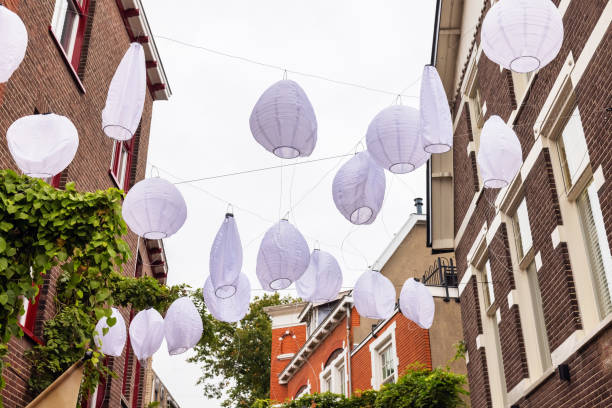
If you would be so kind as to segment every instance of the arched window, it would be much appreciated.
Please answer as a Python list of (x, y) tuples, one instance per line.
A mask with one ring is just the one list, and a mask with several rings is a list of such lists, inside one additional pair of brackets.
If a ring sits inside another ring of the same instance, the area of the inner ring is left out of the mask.
[(342, 348), (338, 348), (332, 352), (328, 358), (324, 366), (326, 368), (328, 367), (330, 363), (336, 359), (343, 351), (343, 349)]

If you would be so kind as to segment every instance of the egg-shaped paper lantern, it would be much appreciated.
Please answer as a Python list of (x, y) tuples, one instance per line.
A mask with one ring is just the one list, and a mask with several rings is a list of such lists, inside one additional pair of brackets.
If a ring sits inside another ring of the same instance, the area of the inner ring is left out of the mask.
[(429, 329), (433, 322), (435, 311), (434, 299), (429, 290), (425, 285), (410, 277), (404, 284), (401, 291), (399, 302), (401, 311), (405, 317), (409, 319), (424, 329)]
[(428, 160), (430, 155), (424, 150), (420, 134), (419, 111), (411, 107), (400, 105), (395, 105), (384, 109), (376, 115), (369, 125), (366, 136), (367, 149), (371, 156), (377, 164), (393, 173), (408, 173), (418, 168)]
[(299, 231), (292, 225), (287, 220), (283, 219), (276, 224), (267, 231), (262, 240), (257, 257), (256, 272), (263, 289), (269, 291), (281, 290), (286, 288), (299, 279), (307, 269), (309, 262), (309, 250), (307, 242)]
[(448, 100), (443, 85), (436, 68), (432, 65), (426, 65), (423, 72), (420, 95), (420, 120), (421, 142), (425, 151), (429, 153), (438, 154), (446, 152), (451, 149), (453, 142), (453, 127)]
[[(102, 351), (105, 355), (118, 357), (122, 354), (126, 341), (127, 335), (126, 324), (121, 314), (118, 309), (112, 308), (111, 318), (116, 319), (115, 324), (111, 327), (108, 325), (106, 317), (101, 318), (98, 322), (95, 329), (94, 342), (97, 348)], [(104, 329), (108, 329), (105, 335), (104, 333)]]
[(510, 184), (520, 169), (522, 164), (522, 152), (520, 142), (514, 131), (499, 117), (499, 116), (495, 115), (489, 118), (485, 123), (481, 132), (480, 143), (477, 159), (480, 169), (483, 182), (485, 188), (501, 188)]
[(303, 89), (296, 82), (289, 80), (282, 80), (269, 87), (260, 97), (254, 107), (250, 117), (250, 128), (255, 140), (267, 150), (279, 157), (287, 159), (309, 156), (315, 148), (317, 137), (317, 122), (313, 108)]
[(181, 297), (174, 301), (167, 310), (164, 320), (164, 330), (169, 354), (174, 355), (181, 354), (195, 346), (199, 341), (202, 335), (203, 327), (201, 317), (197, 309), (189, 297)]
[(236, 291), (239, 276), (242, 267), (243, 255), (242, 247), (235, 219), (233, 214), (227, 213), (225, 218), (216, 236), (212, 246), (209, 261), (210, 277), (217, 297), (226, 298), (232, 296)]
[(142, 237), (149, 239), (160, 239), (169, 237), (178, 231), (186, 221), (187, 209), (186, 204), (179, 190), (171, 183), (159, 177), (140, 180), (130, 189), (123, 202), (122, 213), (125, 222), (133, 232)]
[(373, 223), (382, 206), (384, 198), (386, 185), (384, 171), (372, 160), (367, 150), (355, 155), (342, 166), (335, 175), (332, 186), (332, 192), (334, 203), (342, 215), (353, 224), (360, 225)]
[(564, 31), (562, 17), (559, 11), (551, 0), (501, 0), (491, 7), (482, 23), (481, 40), (483, 50), (489, 59), (505, 68), (521, 73), (528, 73), (546, 66), (556, 57), (559, 52), (563, 42)]
[(305, 301), (312, 302), (328, 302), (336, 299), (341, 288), (342, 282), (342, 273), (339, 265), (337, 261), (332, 255), (327, 252), (315, 249), (310, 256), (310, 262), (306, 271), (296, 282), (297, 295)]
[(75, 156), (79, 143), (78, 132), (72, 122), (66, 117), (52, 113), (25, 116), (15, 121), (8, 129), (6, 134), (9, 151), (21, 171), (31, 177), (45, 178), (52, 177), (64, 170), (71, 162)]
[(246, 314), (249, 308), (251, 292), (251, 286), (247, 276), (242, 273), (239, 276), (236, 292), (233, 296), (226, 298), (219, 298), (215, 293), (210, 277), (207, 279), (203, 288), (203, 294), (206, 306), (212, 316), (218, 320), (228, 322), (236, 322), (241, 320)]
[(0, 5), (0, 83), (7, 82), (16, 69), (17, 69), (23, 60), (26, 52), (28, 41), (28, 34), (25, 25), (19, 16), (4, 6)]
[(153, 355), (161, 346), (164, 336), (164, 318), (154, 309), (150, 308), (139, 312), (135, 315), (130, 324), (129, 331), (131, 345), (137, 359), (141, 361), (145, 360)]
[(130, 45), (116, 70), (109, 87), (105, 106), (102, 112), (102, 123), (104, 134), (113, 139), (123, 141), (131, 139), (135, 133), (140, 122), (144, 105), (146, 93), (146, 66), (144, 50), (141, 44), (135, 42)]
[(395, 310), (395, 298), (396, 292), (392, 282), (378, 271), (368, 270), (362, 274), (355, 284), (353, 291), (353, 300), (358, 313), (362, 316), (373, 319), (386, 319), (392, 316)]

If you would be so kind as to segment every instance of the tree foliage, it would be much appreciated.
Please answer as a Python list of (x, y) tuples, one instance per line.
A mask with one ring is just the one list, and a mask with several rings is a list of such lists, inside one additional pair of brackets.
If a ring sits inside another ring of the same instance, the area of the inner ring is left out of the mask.
[(271, 321), (263, 309), (268, 306), (292, 303), (296, 300), (289, 297), (281, 298), (278, 293), (255, 298), (251, 303), (249, 312), (238, 324), (218, 321), (211, 317), (206, 310), (200, 290), (194, 294), (196, 304), (205, 323), (205, 334), (195, 348), (195, 354), (189, 361), (200, 365), (203, 373), (197, 383), (204, 386), (205, 396), (218, 399), (223, 397), (227, 398), (221, 403), (225, 407), (249, 407), (258, 399), (265, 398), (269, 395), (270, 385)]

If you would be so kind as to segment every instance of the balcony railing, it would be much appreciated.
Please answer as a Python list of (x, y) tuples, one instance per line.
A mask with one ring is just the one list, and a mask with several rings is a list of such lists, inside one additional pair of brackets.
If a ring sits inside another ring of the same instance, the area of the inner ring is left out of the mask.
[[(438, 257), (435, 263), (431, 265), (422, 278), (422, 283), (429, 286), (436, 286), (445, 288), (446, 295), (444, 299), (445, 302), (450, 301), (449, 288), (457, 288), (458, 286), (457, 270), (452, 258), (448, 259), (442, 257)], [(456, 299), (457, 303), (459, 300), (457, 297)]]

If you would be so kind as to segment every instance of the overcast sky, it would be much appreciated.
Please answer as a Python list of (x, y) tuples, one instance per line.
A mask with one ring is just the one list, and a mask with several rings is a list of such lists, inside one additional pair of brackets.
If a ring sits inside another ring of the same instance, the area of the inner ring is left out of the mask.
[[(159, 175), (173, 182), (277, 165), (282, 162), (254, 141), (249, 128), (249, 115), (260, 94), (273, 83), (283, 78), (283, 72), (189, 47), (159, 37), (166, 37), (293, 70), (397, 93), (418, 96), (422, 68), (430, 59), (435, 0), (183, 0), (179, 2), (163, 0), (142, 0), (173, 92), (170, 102), (155, 102), (147, 165), (159, 167)], [(254, 272), (260, 239), (268, 228), (288, 211), (290, 221), (300, 229), (312, 249), (316, 240), (340, 262), (344, 276), (343, 287), (351, 287), (362, 272), (375, 261), (414, 210), (413, 198), (425, 196), (424, 167), (408, 175), (397, 176), (387, 172), (387, 193), (382, 211), (372, 225), (355, 227), (343, 218), (334, 206), (331, 194), (331, 184), (337, 168), (346, 161), (346, 157), (279, 169), (178, 185), (188, 205), (188, 217), (184, 226), (176, 235), (165, 241), (169, 267), (168, 284), (186, 283), (200, 289), (207, 277), (210, 246), (226, 212), (228, 202), (232, 203), (244, 249), (243, 271), (250, 278), (254, 296), (263, 292)], [(306, 92), (314, 108), (318, 123), (318, 143), (312, 155), (296, 161), (315, 159), (363, 150), (365, 144), (354, 147), (364, 137), (370, 120), (382, 109), (394, 103), (395, 96), (289, 73)], [(154, 356), (154, 368), (182, 408), (219, 407), (219, 402), (206, 400), (196, 382), (200, 372), (196, 365), (185, 363), (185, 356), (168, 357), (166, 346)], [(403, 104), (419, 107), (417, 98), (404, 97)]]

